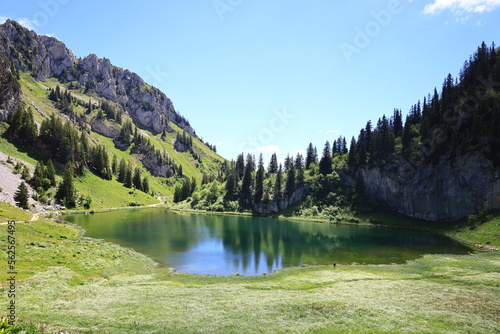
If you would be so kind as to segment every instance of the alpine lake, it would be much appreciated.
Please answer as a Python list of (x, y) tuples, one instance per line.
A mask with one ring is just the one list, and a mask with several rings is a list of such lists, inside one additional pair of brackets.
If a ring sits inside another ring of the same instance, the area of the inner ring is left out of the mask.
[(92, 214), (66, 215), (64, 219), (85, 229), (85, 236), (109, 241), (133, 249), (150, 257), (162, 265), (189, 273), (219, 275), (227, 275), (238, 274), (247, 276), (269, 274), (278, 269), (306, 265), (345, 265), (355, 263), (380, 264), (401, 263), (421, 257), (426, 254), (467, 254), (472, 250), (450, 238), (436, 234), (416, 230), (304, 222), (260, 217), (178, 213), (162, 208), (149, 208), (114, 211)]

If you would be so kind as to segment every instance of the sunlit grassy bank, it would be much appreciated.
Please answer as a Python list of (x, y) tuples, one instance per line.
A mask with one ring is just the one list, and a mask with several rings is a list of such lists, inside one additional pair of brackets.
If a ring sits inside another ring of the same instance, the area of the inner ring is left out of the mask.
[[(500, 329), (500, 254), (496, 252), (484, 252), (463, 256), (430, 256), (402, 265), (375, 265), (325, 266), (285, 269), (272, 275), (252, 277), (222, 277), (174, 273), (167, 268), (161, 268), (144, 256), (101, 240), (82, 238), (79, 230), (70, 226), (40, 219), (35, 222), (17, 224), (16, 237), (18, 248), (18, 315), (24, 328), (30, 328), (29, 323), (35, 324), (31, 333), (41, 333), (42, 322), (46, 333), (55, 333), (57, 329), (73, 333), (305, 333), (309, 332), (330, 333), (338, 332), (367, 333), (390, 332), (436, 333), (497, 333)], [(2, 206), (2, 214), (26, 220), (27, 216), (17, 209)], [(7, 303), (6, 286), (2, 283), (2, 310)], [(0, 225), (0, 233), (3, 245), (6, 238), (6, 225)], [(5, 283), (6, 273), (3, 269), (0, 278)], [(5, 251), (2, 257), (6, 264)]]

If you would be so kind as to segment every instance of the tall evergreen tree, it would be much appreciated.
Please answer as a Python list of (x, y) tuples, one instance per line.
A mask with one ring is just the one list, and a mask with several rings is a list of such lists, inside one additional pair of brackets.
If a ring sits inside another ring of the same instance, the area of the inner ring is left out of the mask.
[(286, 195), (290, 196), (295, 190), (296, 189), (295, 170), (294, 166), (293, 165), (288, 169), (287, 174), (287, 176), (285, 190)]
[(244, 174), (245, 168), (245, 164), (243, 152), (237, 156), (236, 164), (235, 169), (236, 167), (236, 171), (238, 178), (238, 179), (242, 179)]
[(29, 198), (29, 194), (28, 189), (25, 183), (21, 181), (21, 183), (14, 195), (14, 199), (16, 203), (17, 206), (23, 209), (27, 209), (29, 208), (29, 204), (28, 202)]
[(348, 162), (347, 161), (348, 166), (351, 171), (357, 169), (357, 153), (356, 148), (357, 144), (355, 139), (354, 136), (353, 136), (351, 140), (349, 151)]
[(348, 152), (346, 139), (344, 136), (342, 139), (342, 154), (347, 154)]
[(151, 192), (150, 191), (149, 181), (147, 177), (144, 177), (142, 181), (142, 188), (143, 192), (147, 193)]
[(306, 155), (305, 166), (306, 169), (309, 169), (311, 164), (313, 164), (317, 163), (317, 156), (316, 151), (312, 144), (313, 143), (310, 143), (306, 151)]
[[(42, 161), (38, 161), (32, 178), (31, 178), (30, 182), (34, 189), (37, 189), (41, 187), (44, 188), (45, 168), (45, 167)], [(48, 188), (48, 187), (44, 189), (45, 190), (49, 189)], [(50, 185), (49, 183), (48, 186)]]
[(22, 106), (19, 106), (16, 112), (11, 115), (9, 121), (10, 125), (7, 131), (12, 135), (17, 137), (27, 144), (34, 144), (38, 136), (38, 130), (34, 121), (33, 111), (30, 106), (27, 110)]
[(111, 168), (112, 172), (114, 175), (118, 175), (119, 168), (118, 159), (116, 155), (113, 155), (112, 163)]
[(63, 181), (60, 185), (56, 194), (56, 198), (67, 207), (71, 208), (76, 206), (76, 192), (74, 186), (73, 175), (73, 171), (70, 166), (65, 172), (63, 179)]
[(259, 203), (261, 202), (264, 190), (264, 186), (263, 184), (265, 171), (263, 161), (262, 153), (261, 153), (259, 158), (259, 162), (255, 180), (255, 190), (254, 201), (255, 203)]
[(133, 182), (133, 186), (137, 189), (142, 191), (143, 189), (141, 176), (140, 171), (138, 167), (136, 167), (134, 171)]
[(233, 170), (229, 171), (228, 172), (226, 178), (227, 179), (225, 187), (226, 193), (226, 197), (229, 199), (233, 199), (235, 195), (236, 192), (237, 178), (236, 172)]
[(319, 172), (324, 175), (327, 175), (332, 173), (333, 172), (332, 163), (332, 159), (329, 142), (327, 141), (325, 144), (322, 157), (319, 164)]
[(126, 170), (124, 182), (125, 187), (130, 188), (132, 187), (133, 183), (133, 172), (131, 164), (129, 163), (126, 168)]
[(270, 174), (274, 174), (277, 173), (278, 169), (278, 162), (276, 153), (273, 153), (270, 160), (268, 171)]
[(393, 122), (393, 129), (394, 135), (395, 137), (399, 137), (402, 135), (403, 131), (402, 113), (401, 112), (399, 109), (395, 109), (394, 111)]
[(127, 169), (125, 159), (122, 159), (119, 164), (118, 175), (118, 179), (117, 177), (118, 182), (123, 183), (125, 182), (126, 175), (127, 173)]
[(49, 159), (46, 164), (45, 173), (46, 178), (50, 181), (50, 186), (56, 186), (56, 182), (55, 177), (56, 174), (55, 169), (53, 163), (51, 159)]
[(253, 161), (250, 155), (248, 155), (243, 178), (242, 183), (240, 194), (241, 198), (246, 201), (250, 200), (252, 196), (252, 179), (253, 181), (252, 173), (254, 169), (253, 165)]
[(282, 166), (280, 163), (276, 176), (276, 180), (274, 190), (274, 197), (276, 200), (280, 200), (282, 197), (282, 187), (283, 179), (282, 170)]
[[(365, 142), (365, 149), (369, 149), (371, 145), (372, 135), (372, 133), (373, 129), (371, 120), (369, 120), (366, 125), (365, 128), (365, 134), (364, 138)], [(358, 141), (358, 145), (360, 144)]]

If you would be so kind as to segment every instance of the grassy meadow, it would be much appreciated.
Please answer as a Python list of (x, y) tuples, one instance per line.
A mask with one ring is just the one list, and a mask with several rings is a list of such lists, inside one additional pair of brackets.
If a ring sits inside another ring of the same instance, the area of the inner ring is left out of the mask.
[[(281, 270), (271, 275), (248, 277), (235, 276), (222, 277), (181, 273), (159, 266), (148, 258), (131, 250), (100, 240), (82, 237), (82, 231), (76, 227), (41, 218), (36, 221), (25, 223), (31, 217), (23, 211), (1, 203), (0, 220), (16, 219), (18, 288), (17, 303), (18, 326), (26, 333), (144, 333), (393, 333), (499, 333), (500, 326), (500, 252), (480, 251), (467, 256), (433, 255), (401, 265), (314, 266)], [(6, 291), (6, 270), (0, 271), (2, 310), (8, 302)], [(490, 226), (489, 222), (468, 232), (467, 238), (480, 238), (482, 231), (489, 234)], [(0, 234), (3, 245), (7, 235), (6, 225), (0, 225)], [(6, 255), (3, 251), (2, 257), (6, 267)]]

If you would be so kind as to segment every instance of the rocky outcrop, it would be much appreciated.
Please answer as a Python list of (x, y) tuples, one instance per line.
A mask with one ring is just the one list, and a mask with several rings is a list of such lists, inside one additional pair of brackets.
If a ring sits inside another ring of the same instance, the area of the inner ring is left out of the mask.
[(178, 152), (187, 152), (190, 148), (190, 146), (186, 143), (183, 142), (179, 140), (176, 140), (174, 143), (173, 148)]
[(171, 100), (158, 89), (147, 84), (136, 74), (112, 65), (108, 59), (99, 59), (96, 55), (92, 54), (82, 59), (77, 59), (72, 52), (64, 44), (53, 37), (38, 35), (33, 31), (29, 31), (14, 21), (7, 20), (0, 28), (0, 54), (4, 54), (13, 61), (17, 68), (23, 71), (31, 71), (33, 76), (38, 80), (43, 81), (53, 76), (64, 82), (76, 82), (76, 89), (83, 89), (88, 93), (95, 93), (101, 97), (123, 105), (130, 116), (138, 126), (158, 133), (168, 128), (168, 121), (173, 122), (189, 134), (195, 135), (194, 131), (187, 120), (176, 112)]
[(113, 138), (117, 136), (120, 132), (120, 128), (117, 124), (113, 123), (110, 122), (100, 118), (96, 118), (92, 120), (91, 125), (92, 130), (97, 133), (109, 138)]
[(290, 195), (285, 195), (282, 199), (269, 202), (254, 203), (253, 206), (254, 211), (263, 214), (273, 214), (285, 209), (294, 204), (300, 201), (306, 197), (309, 191), (309, 186), (305, 186), (296, 190)]
[(18, 108), (21, 103), (21, 89), (18, 81), (16, 77), (16, 70), (9, 59), (4, 56), (0, 55), (0, 121), (7, 121), (10, 114)]
[(487, 160), (481, 154), (470, 154), (456, 157), (451, 160), (443, 156), (436, 165), (427, 164), (412, 168), (408, 163), (400, 162), (399, 168), (395, 169), (391, 165), (384, 168), (367, 168), (360, 170), (365, 191), (383, 202), (400, 213), (422, 219), (431, 221), (460, 219), (483, 209), (489, 210), (500, 209), (500, 169), (494, 167), (491, 161)]
[(76, 59), (72, 51), (66, 48), (66, 46), (55, 38), (47, 36), (39, 36), (33, 31), (28, 30), (14, 21), (8, 20), (1, 26), (0, 33), (0, 54), (4, 54), (12, 60), (17, 68), (23, 71), (31, 71), (35, 79), (43, 81), (53, 76), (57, 77), (69, 68), (71, 68)]
[(137, 145), (132, 149), (131, 153), (136, 154), (139, 159), (143, 164), (150, 172), (154, 176), (164, 177), (168, 178), (174, 175), (174, 172), (172, 168), (167, 162), (160, 159), (152, 147), (148, 146), (141, 145)]

